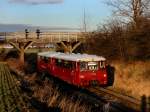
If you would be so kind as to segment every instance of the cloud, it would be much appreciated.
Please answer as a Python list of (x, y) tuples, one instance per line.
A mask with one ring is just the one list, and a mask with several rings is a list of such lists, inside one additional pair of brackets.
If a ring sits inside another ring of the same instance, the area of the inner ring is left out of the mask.
[(63, 0), (8, 0), (12, 3), (16, 3), (29, 4), (35, 5), (42, 4), (58, 4), (63, 2)]

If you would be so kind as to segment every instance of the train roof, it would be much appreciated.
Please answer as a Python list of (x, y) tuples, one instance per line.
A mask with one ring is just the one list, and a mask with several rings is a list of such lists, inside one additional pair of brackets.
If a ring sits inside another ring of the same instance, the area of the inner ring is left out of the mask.
[(78, 54), (71, 53), (67, 53), (53, 52), (41, 52), (43, 53), (38, 53), (39, 56), (49, 57), (53, 57), (54, 58), (66, 60), (71, 61), (78, 61), (76, 62), (83, 61), (105, 61), (106, 59), (104, 57), (95, 55), (83, 54), (78, 53)]
[(56, 55), (60, 54), (60, 52), (56, 52), (50, 51), (52, 52), (42, 52), (38, 53), (39, 56), (50, 57), (54, 57)]

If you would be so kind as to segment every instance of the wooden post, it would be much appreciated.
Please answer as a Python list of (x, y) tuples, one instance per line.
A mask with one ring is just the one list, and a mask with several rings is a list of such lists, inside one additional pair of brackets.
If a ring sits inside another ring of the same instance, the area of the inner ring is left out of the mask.
[(144, 94), (141, 98), (141, 112), (146, 112), (147, 106), (146, 100), (146, 96)]
[(148, 104), (148, 112), (150, 112), (150, 95), (148, 98), (148, 102), (147, 100)]

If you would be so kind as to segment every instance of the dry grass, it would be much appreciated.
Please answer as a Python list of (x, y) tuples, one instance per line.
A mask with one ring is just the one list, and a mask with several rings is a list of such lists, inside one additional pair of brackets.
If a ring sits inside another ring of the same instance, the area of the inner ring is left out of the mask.
[[(43, 81), (41, 86), (37, 85), (35, 82), (35, 80), (38, 80), (36, 72), (35, 74), (29, 74), (23, 75), (23, 77), (22, 78), (27, 81), (31, 84), (31, 87), (30, 87), (34, 92), (35, 93), (31, 96), (39, 100), (40, 102), (45, 103), (50, 107), (53, 108), (53, 107), (60, 108), (62, 112), (91, 112), (92, 108), (92, 105), (87, 105), (85, 101), (83, 103), (82, 99), (78, 98), (75, 102), (73, 99), (73, 98), (69, 97), (65, 94), (63, 94), (60, 92), (58, 87), (54, 86), (54, 84), (53, 80), (47, 80)], [(8, 62), (8, 64), (14, 69), (20, 70), (23, 71), (20, 69), (20, 65), (18, 65), (18, 60), (16, 59), (10, 59), (6, 61)], [(73, 95), (71, 96), (73, 97)]]
[(73, 101), (71, 98), (67, 98), (69, 97), (65, 95), (58, 91), (60, 90), (56, 87), (53, 87), (51, 83), (52, 82), (46, 81), (42, 82), (44, 83), (41, 87), (35, 88), (34, 93), (34, 95), (33, 96), (37, 98), (40, 101), (47, 104), (49, 108), (50, 107), (56, 107), (61, 109), (62, 111), (63, 112), (91, 112), (92, 107), (89, 106), (84, 103), (83, 103), (81, 99), (77, 99), (77, 101)]
[(69, 99), (66, 98), (68, 97), (64, 97), (60, 102), (58, 106), (62, 109), (62, 112), (92, 112), (90, 111), (91, 109), (91, 108), (84, 104), (83, 103), (82, 105), (80, 100), (78, 100), (75, 102), (74, 102)]
[(19, 61), (20, 60), (13, 58), (9, 58), (11, 59), (7, 59), (7, 64), (8, 62), (9, 66), (15, 69), (19, 69), (20, 67), (19, 63), (18, 65)]
[(113, 64), (115, 67), (116, 71), (115, 75), (115, 79), (114, 88), (125, 94), (138, 98), (139, 98), (143, 95), (150, 96), (150, 61), (145, 62), (139, 61), (137, 62), (133, 62), (129, 63), (125, 62), (114, 62)]

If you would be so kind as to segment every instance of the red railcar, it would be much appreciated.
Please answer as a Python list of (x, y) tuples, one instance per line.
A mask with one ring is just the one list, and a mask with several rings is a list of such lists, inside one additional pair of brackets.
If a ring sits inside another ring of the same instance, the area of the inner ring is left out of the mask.
[(82, 54), (75, 54), (73, 53), (69, 54), (57, 52), (44, 52), (42, 53), (38, 53), (38, 62), (37, 60), (38, 67), (38, 71), (43, 72), (47, 72), (52, 75), (61, 79), (62, 80), (66, 81), (68, 83), (79, 86), (98, 85), (107, 85), (108, 83), (108, 75), (106, 67), (106, 59), (103, 57), (94, 55)]

